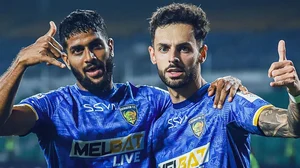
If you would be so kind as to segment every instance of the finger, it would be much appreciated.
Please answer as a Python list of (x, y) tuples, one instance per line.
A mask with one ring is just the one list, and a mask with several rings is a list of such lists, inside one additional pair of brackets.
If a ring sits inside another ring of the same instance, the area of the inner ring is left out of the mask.
[(61, 62), (52, 57), (53, 58), (49, 57), (48, 58), (46, 61), (46, 63), (48, 63), (50, 65), (54, 65), (61, 68), (65, 68), (65, 64), (64, 64)]
[(287, 79), (283, 81), (271, 82), (270, 81), (270, 86), (275, 87), (279, 87), (286, 86), (295, 82), (295, 80), (291, 78), (292, 79)]
[(57, 60), (56, 59), (53, 54), (54, 53), (49, 52), (45, 52), (42, 56), (42, 61), (40, 62), (46, 62), (47, 65), (51, 65), (49, 64), (57, 66), (61, 68), (65, 68), (65, 64), (64, 64), (61, 62)]
[(237, 91), (238, 85), (235, 85), (231, 87), (229, 92), (228, 99), (229, 102), (232, 102), (233, 98), (235, 95)]
[(227, 91), (224, 87), (221, 91), (220, 97), (218, 103), (217, 108), (220, 109), (223, 107), (224, 103), (229, 91)]
[(243, 92), (243, 94), (248, 94), (249, 92), (247, 88), (245, 86), (241, 85), (238, 87), (238, 91), (239, 90)]
[(268, 76), (270, 77), (274, 77), (272, 75), (272, 71), (285, 67), (287, 64), (287, 62), (292, 62), (290, 61), (284, 61), (280, 62), (273, 62), (270, 67), (268, 71)]
[(295, 73), (287, 73), (279, 76), (277, 76), (274, 78), (274, 82), (285, 81), (283, 80), (291, 79), (295, 79), (296, 77)]
[(48, 39), (53, 45), (54, 46), (61, 51), (63, 50), (63, 48), (60, 43), (55, 40), (55, 38), (54, 38), (50, 36), (49, 35), (49, 39)]
[(286, 66), (280, 69), (274, 70), (271, 72), (271, 73), (273, 77), (284, 75), (284, 74), (293, 72), (294, 70), (295, 72), (295, 67), (293, 66)]
[(229, 91), (232, 86), (236, 84), (234, 83), (238, 83), (238, 81), (228, 80), (225, 82), (225, 87), (226, 91)]
[(54, 37), (55, 33), (56, 35), (57, 28), (54, 22), (52, 21), (50, 21), (49, 24), (50, 24), (50, 28), (46, 34), (48, 36)]
[(51, 43), (49, 41), (49, 45), (48, 49), (56, 58), (60, 58), (62, 54), (62, 52)]
[(275, 67), (274, 63), (272, 63), (268, 71), (268, 77), (271, 78), (272, 76), (272, 72), (274, 69), (274, 65)]
[(279, 58), (279, 62), (286, 60), (286, 52), (285, 41), (284, 40), (280, 40), (278, 44), (278, 50)]
[[(239, 85), (235, 83), (240, 83), (240, 81), (234, 80), (230, 80), (228, 79), (225, 83), (225, 88), (224, 86), (225, 91), (229, 92), (230, 89), (236, 85)], [(222, 98), (220, 98), (219, 103), (221, 99)]]
[(210, 96), (214, 95), (216, 87), (217, 82), (216, 81), (212, 83), (211, 83), (210, 87), (208, 89), (208, 96)]
[(221, 80), (218, 80), (216, 90), (215, 96), (214, 103), (213, 107), (216, 108), (218, 103), (220, 99), (222, 89), (224, 88), (224, 84), (225, 84), (223, 79), (219, 79)]

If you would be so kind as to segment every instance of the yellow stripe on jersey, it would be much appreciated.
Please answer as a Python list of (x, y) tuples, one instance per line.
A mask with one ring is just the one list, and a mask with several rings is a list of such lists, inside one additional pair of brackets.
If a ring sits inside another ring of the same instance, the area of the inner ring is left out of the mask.
[(262, 111), (267, 108), (274, 106), (272, 105), (265, 105), (261, 107), (255, 112), (255, 114), (253, 118), (253, 125), (256, 126), (258, 125), (258, 119)]

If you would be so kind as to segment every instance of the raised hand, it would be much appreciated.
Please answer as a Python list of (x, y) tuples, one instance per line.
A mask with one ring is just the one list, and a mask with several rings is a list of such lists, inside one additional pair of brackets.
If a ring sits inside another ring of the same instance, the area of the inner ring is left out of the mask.
[(221, 109), (225, 101), (227, 94), (228, 96), (228, 101), (231, 102), (233, 98), (237, 91), (238, 90), (242, 91), (245, 94), (249, 93), (248, 92), (247, 88), (243, 86), (240, 80), (234, 77), (230, 76), (224, 76), (226, 77), (219, 78), (213, 82), (211, 84), (209, 88), (208, 89), (208, 95), (211, 96), (215, 94), (214, 104), (213, 107)]
[(29, 46), (24, 48), (20, 51), (18, 55), (17, 60), (20, 64), (26, 68), (27, 67), (35, 65), (44, 62), (48, 64), (46, 65), (54, 65), (64, 69), (65, 65), (56, 59), (60, 58), (64, 53), (62, 51), (63, 49), (61, 45), (54, 39), (54, 35), (56, 34), (57, 29), (55, 23), (51, 20), (49, 31), (43, 36), (42, 36), (38, 39), (37, 39), (35, 43)]
[(279, 58), (278, 62), (273, 62), (270, 67), (267, 75), (275, 80), (269, 84), (273, 87), (278, 87), (285, 86), (287, 87), (290, 94), (296, 96), (296, 95), (300, 95), (300, 84), (298, 76), (296, 70), (292, 61), (291, 60), (287, 60), (286, 55), (286, 51), (285, 42), (281, 39), (278, 44), (278, 50)]

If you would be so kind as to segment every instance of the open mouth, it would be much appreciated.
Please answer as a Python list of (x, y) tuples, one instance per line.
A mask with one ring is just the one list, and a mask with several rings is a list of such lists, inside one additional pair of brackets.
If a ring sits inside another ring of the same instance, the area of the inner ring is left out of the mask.
[(85, 68), (84, 72), (85, 71), (87, 75), (93, 78), (98, 77), (99, 77), (103, 76), (104, 70), (105, 69), (101, 66), (97, 66), (93, 65), (91, 66), (90, 66), (86, 68)]
[(172, 68), (168, 68), (166, 72), (167, 76), (171, 77), (172, 78), (177, 78), (181, 76), (184, 72), (181, 68), (176, 68), (178, 67), (174, 68), (176, 67)]

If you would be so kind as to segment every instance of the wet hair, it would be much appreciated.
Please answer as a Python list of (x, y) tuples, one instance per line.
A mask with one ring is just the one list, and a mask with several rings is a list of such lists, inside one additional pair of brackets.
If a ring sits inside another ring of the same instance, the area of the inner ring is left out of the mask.
[(103, 37), (108, 41), (108, 39), (107, 28), (103, 18), (96, 12), (92, 10), (81, 10), (77, 9), (69, 14), (66, 18), (63, 19), (59, 26), (59, 38), (60, 42), (63, 46), (65, 48), (67, 47), (66, 40), (70, 38), (70, 37), (79, 33), (86, 33), (90, 31), (96, 32), (100, 32)]
[(209, 31), (209, 22), (206, 17), (206, 13), (199, 7), (196, 6), (192, 4), (176, 3), (172, 3), (172, 4), (159, 8), (153, 13), (151, 19), (150, 17), (149, 26), (150, 24), (149, 29), (151, 37), (152, 44), (153, 44), (155, 36), (155, 32), (158, 27), (163, 27), (172, 24), (180, 24), (178, 23), (187, 24), (193, 26), (195, 39), (199, 42), (202, 43), (206, 36)]

